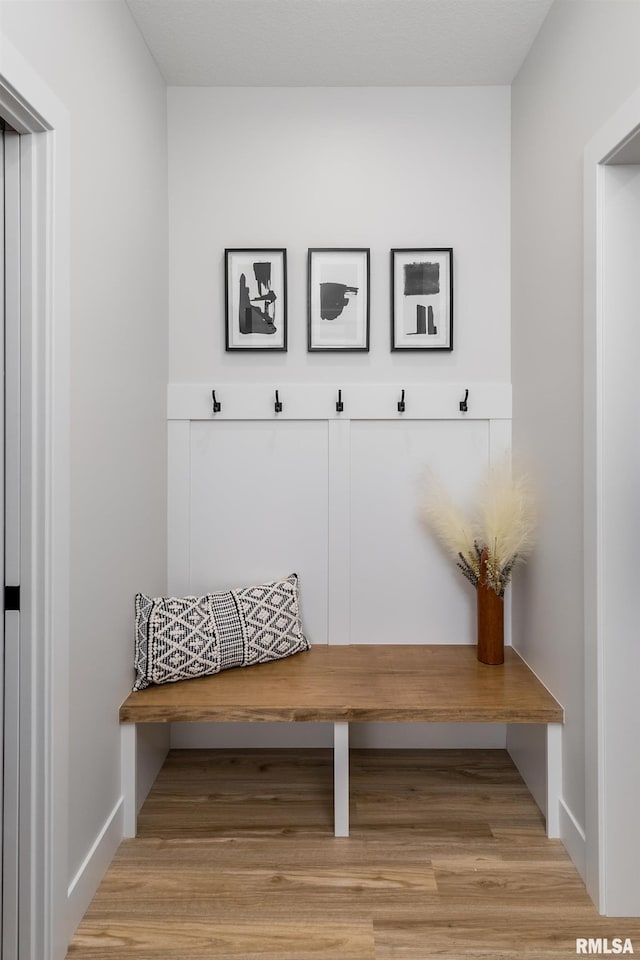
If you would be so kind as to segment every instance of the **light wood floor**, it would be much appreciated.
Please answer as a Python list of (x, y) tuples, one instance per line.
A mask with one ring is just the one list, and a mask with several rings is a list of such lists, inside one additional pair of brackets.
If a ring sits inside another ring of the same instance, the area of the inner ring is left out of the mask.
[(599, 918), (560, 842), (546, 840), (543, 819), (505, 751), (351, 751), (351, 838), (332, 837), (332, 760), (330, 751), (172, 751), (139, 817), (139, 837), (123, 842), (70, 947), (69, 960), (341, 960), (480, 960), (540, 960), (576, 957), (575, 937), (632, 937), (635, 953), (640, 953), (640, 921)]

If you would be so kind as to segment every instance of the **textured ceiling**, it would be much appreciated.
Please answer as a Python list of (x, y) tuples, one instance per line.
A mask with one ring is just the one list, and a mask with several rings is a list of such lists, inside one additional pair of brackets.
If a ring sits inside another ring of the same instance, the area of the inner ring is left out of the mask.
[(518, 70), (554, 0), (127, 0), (128, 6), (168, 84), (204, 86), (331, 86), (473, 85), (510, 84)]

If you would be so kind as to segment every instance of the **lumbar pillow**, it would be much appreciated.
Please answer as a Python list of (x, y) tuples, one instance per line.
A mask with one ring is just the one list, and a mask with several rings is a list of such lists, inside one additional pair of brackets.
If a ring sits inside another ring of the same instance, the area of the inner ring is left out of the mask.
[(252, 665), (283, 658), (310, 648), (303, 633), (299, 610), (297, 574), (293, 574), (287, 578), (243, 589), (184, 598), (152, 598), (137, 593), (135, 602), (136, 620), (135, 683), (134, 692), (151, 685), (214, 674), (231, 667)]

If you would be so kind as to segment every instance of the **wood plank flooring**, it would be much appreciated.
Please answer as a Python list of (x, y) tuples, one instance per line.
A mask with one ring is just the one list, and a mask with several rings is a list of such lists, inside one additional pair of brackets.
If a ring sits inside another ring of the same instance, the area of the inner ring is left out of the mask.
[(430, 960), (436, 958), (454, 960), (557, 960), (576, 956), (576, 937), (631, 937), (636, 955), (640, 952), (640, 919), (613, 920), (599, 917), (561, 843), (546, 839), (543, 819), (505, 751), (351, 751), (351, 838), (332, 836), (332, 756), (330, 751), (172, 751), (141, 812), (138, 838), (123, 842), (67, 953), (70, 960)]

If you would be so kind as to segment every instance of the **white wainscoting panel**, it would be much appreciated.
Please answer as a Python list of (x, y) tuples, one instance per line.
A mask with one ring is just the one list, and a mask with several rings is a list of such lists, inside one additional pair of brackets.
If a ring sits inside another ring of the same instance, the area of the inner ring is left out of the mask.
[(328, 547), (328, 426), (326, 422), (283, 421), (191, 423), (190, 544), (189, 590), (194, 594), (246, 586), (298, 572), (300, 579), (301, 603), (304, 626), (312, 643), (327, 643)]
[(396, 422), (363, 421), (351, 424), (351, 643), (469, 643), (475, 640), (475, 592), (419, 519), (419, 505), (426, 489), (425, 471), (430, 468), (458, 504), (470, 499), (489, 462), (489, 430), (487, 421), (456, 422), (436, 420)]
[[(333, 744), (333, 723), (268, 723), (195, 723), (172, 723), (171, 747), (175, 749), (193, 749), (206, 748), (229, 749), (292, 748), (303, 749), (321, 748), (330, 749)], [(449, 749), (468, 748), (505, 749), (507, 729), (505, 724), (425, 723), (372, 723), (350, 723), (350, 744), (355, 749)]]
[[(343, 412), (336, 411), (337, 387), (325, 384), (289, 384), (279, 392), (285, 409), (278, 415), (273, 409), (274, 391), (269, 384), (221, 384), (215, 389), (223, 411), (213, 414), (209, 385), (176, 383), (169, 387), (169, 590), (178, 593), (198, 593), (247, 585), (298, 572), (304, 626), (311, 643), (475, 643), (475, 593), (418, 519), (426, 469), (430, 467), (456, 501), (464, 505), (488, 466), (510, 450), (511, 394), (509, 384), (405, 384), (405, 414), (396, 410), (402, 386), (391, 384), (342, 385)], [(171, 743), (174, 747), (331, 745), (331, 727), (323, 724), (174, 724)], [(505, 746), (505, 725), (389, 725), (354, 726), (353, 743), (364, 746)], [(469, 410), (458, 410), (467, 385)]]

